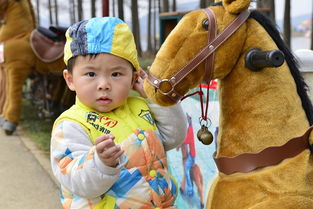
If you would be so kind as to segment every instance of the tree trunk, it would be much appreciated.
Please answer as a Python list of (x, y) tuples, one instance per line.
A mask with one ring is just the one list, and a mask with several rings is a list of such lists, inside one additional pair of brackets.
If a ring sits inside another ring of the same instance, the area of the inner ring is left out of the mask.
[(270, 6), (271, 11), (270, 16), (270, 17), (275, 24), (276, 22), (276, 18), (275, 5), (275, 1), (274, 0), (270, 1), (271, 5), (270, 3), (271, 8)]
[(115, 17), (116, 16), (115, 13), (115, 0), (111, 0), (112, 4), (112, 16)]
[(52, 9), (51, 0), (48, 0), (48, 4), (49, 14), (49, 22), (51, 26), (53, 23), (52, 13)]
[(58, 16), (58, 4), (57, 0), (54, 0), (54, 4), (55, 14), (55, 25), (58, 26), (59, 25)]
[(176, 0), (173, 0), (172, 11), (176, 11), (176, 9), (177, 3), (176, 5)]
[(137, 0), (131, 0), (131, 5), (132, 23), (132, 28), (136, 45), (137, 51), (139, 56), (141, 57), (142, 53), (140, 39), (140, 29), (139, 25), (138, 10), (138, 4)]
[(79, 21), (83, 20), (83, 10), (82, 7), (83, 9), (82, 0), (77, 0), (77, 7), (78, 21)]
[(37, 25), (40, 25), (40, 3), (39, 2), (41, 1), (37, 0), (36, 1), (36, 5), (37, 19)]
[(284, 25), (283, 32), (286, 44), (290, 47), (291, 47), (291, 26), (290, 13), (291, 7), (290, 0), (286, 0), (285, 2), (284, 19)]
[(275, 23), (276, 22), (275, 17), (275, 1), (273, 0), (263, 0), (261, 1), (257, 1), (257, 8), (265, 8), (271, 10), (265, 14)]
[(157, 34), (156, 30), (157, 31), (156, 27), (157, 11), (158, 11), (157, 8), (158, 10), (157, 0), (153, 0), (153, 38), (152, 36), (153, 40), (153, 49), (155, 54), (157, 51), (157, 47), (156, 32)]
[(158, 2), (158, 10), (160, 14), (162, 12), (161, 5), (161, 0), (157, 0)]
[(199, 7), (202, 8), (206, 8), (210, 5), (214, 3), (214, 0), (200, 0), (200, 4)]
[(163, 6), (162, 12), (169, 12), (169, 1), (167, 0), (162, 0), (162, 8)]
[(91, 17), (95, 17), (96, 15), (96, 0), (91, 0)]
[(123, 9), (124, 4), (123, 0), (118, 0), (118, 17), (123, 20), (124, 20), (124, 7)]
[(147, 38), (147, 50), (148, 52), (152, 52), (151, 34), (151, 14), (152, 0), (148, 0), (148, 28), (147, 35), (148, 33)]
[(200, 0), (200, 6), (198, 7), (202, 8), (206, 8), (206, 0)]
[(69, 6), (70, 4), (69, 9), (70, 19), (70, 23), (71, 25), (75, 23), (73, 22), (76, 22), (75, 4), (74, 0), (69, 0)]
[(310, 47), (312, 51), (313, 49), (313, 3), (312, 6), (312, 10), (311, 23), (311, 47)]

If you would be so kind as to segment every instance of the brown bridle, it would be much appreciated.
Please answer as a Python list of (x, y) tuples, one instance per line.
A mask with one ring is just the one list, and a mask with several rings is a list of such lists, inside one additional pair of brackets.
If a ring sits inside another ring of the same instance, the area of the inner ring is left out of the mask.
[[(214, 54), (215, 50), (231, 36), (247, 19), (251, 13), (247, 10), (240, 13), (235, 20), (230, 23), (221, 33), (217, 35), (217, 27), (215, 15), (213, 11), (209, 8), (203, 10), (206, 14), (208, 18), (208, 44), (201, 50), (184, 66), (177, 72), (169, 78), (161, 79), (157, 78), (149, 72), (147, 79), (149, 83), (159, 90), (160, 93), (167, 96), (175, 102), (178, 102), (183, 96), (178, 93), (175, 89), (175, 86), (190, 73), (200, 64), (206, 59), (205, 68), (205, 75), (203, 80), (207, 83), (211, 82), (214, 66)], [(170, 90), (166, 91), (162, 90), (161, 84), (167, 84), (170, 86)]]

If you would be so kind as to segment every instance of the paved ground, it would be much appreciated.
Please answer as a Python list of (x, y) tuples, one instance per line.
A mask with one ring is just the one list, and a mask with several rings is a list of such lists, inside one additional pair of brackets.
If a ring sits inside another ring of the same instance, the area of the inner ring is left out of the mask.
[(62, 209), (59, 199), (59, 189), (57, 185), (54, 181), (51, 175), (49, 160), (46, 154), (39, 150), (33, 142), (28, 138), (23, 136), (20, 130), (12, 136), (6, 136), (0, 127), (0, 205), (0, 209)]

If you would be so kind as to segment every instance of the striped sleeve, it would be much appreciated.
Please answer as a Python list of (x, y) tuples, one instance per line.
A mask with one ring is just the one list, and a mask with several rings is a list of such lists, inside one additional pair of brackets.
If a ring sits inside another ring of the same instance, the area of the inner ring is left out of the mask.
[(52, 131), (50, 153), (51, 163), (53, 174), (61, 185), (74, 194), (88, 199), (97, 197), (105, 193), (113, 184), (118, 178), (121, 167), (124, 162), (120, 162), (120, 166), (114, 168), (104, 165), (99, 158), (96, 152), (95, 147), (91, 142), (88, 135), (80, 125), (74, 122), (66, 120), (62, 120), (56, 125)]

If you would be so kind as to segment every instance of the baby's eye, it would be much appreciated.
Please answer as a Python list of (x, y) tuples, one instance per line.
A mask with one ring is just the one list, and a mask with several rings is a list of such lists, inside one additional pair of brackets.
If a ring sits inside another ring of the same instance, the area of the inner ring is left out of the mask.
[(96, 74), (93, 72), (89, 72), (85, 74), (90, 77), (94, 77)]
[(121, 73), (119, 72), (113, 72), (112, 75), (113, 77), (117, 77), (121, 76)]

